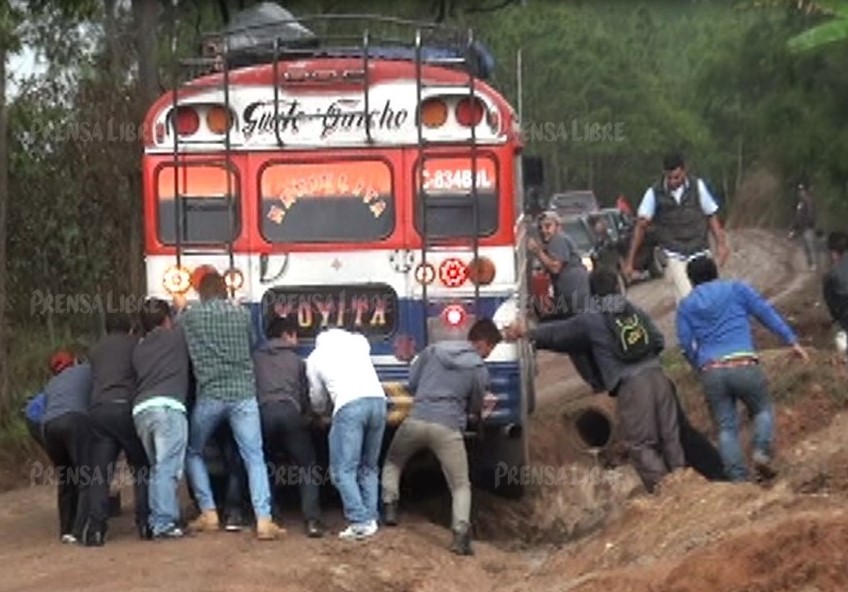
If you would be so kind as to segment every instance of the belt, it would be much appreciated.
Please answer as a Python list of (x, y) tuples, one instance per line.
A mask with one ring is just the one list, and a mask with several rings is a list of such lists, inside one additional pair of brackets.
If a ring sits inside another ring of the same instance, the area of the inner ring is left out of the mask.
[(745, 356), (743, 357), (738, 357), (727, 359), (713, 361), (706, 364), (701, 368), (701, 371), (720, 368), (732, 368), (749, 366), (758, 364), (758, 358), (754, 356)]

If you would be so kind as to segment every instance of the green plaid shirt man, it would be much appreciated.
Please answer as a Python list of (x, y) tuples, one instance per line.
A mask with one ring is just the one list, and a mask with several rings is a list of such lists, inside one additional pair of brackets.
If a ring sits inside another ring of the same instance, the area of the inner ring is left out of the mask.
[(255, 379), (250, 346), (253, 340), (250, 314), (246, 309), (222, 299), (215, 299), (192, 306), (182, 315), (181, 322), (185, 330), (188, 347), (196, 378), (198, 396), (231, 401), (255, 397)]

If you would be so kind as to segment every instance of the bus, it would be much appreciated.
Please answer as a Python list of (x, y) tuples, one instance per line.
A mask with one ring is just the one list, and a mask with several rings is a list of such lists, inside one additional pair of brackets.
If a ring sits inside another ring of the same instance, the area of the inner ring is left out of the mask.
[[(527, 281), (523, 215), (522, 144), (517, 114), (503, 96), (482, 79), (478, 47), (471, 34), (392, 18), (326, 16), (263, 24), (276, 32), (262, 36), (231, 30), (214, 37), (213, 54), (182, 61), (182, 67), (204, 70), (186, 76), (151, 106), (146, 116), (144, 152), (142, 159), (146, 276), (149, 295), (168, 299), (180, 293), (191, 303), (204, 270), (214, 269), (223, 274), (233, 299), (250, 308), (258, 340), (272, 315), (297, 315), (302, 355), (309, 355), (317, 332), (326, 327), (341, 327), (364, 334), (370, 341), (373, 361), (388, 396), (390, 429), (404, 419), (412, 400), (405, 387), (412, 357), (431, 342), (464, 338), (475, 319), (487, 317), (504, 326), (526, 309)], [(504, 493), (520, 493), (520, 485), (503, 480), (503, 468), (527, 464), (527, 422), (533, 406), (534, 355), (529, 343), (501, 343), (486, 360), (497, 405), (487, 420), (468, 424), (473, 475)], [(328, 31), (351, 30), (355, 21), (359, 33), (287, 41), (288, 27), (322, 23)], [(407, 31), (407, 38), (382, 44), (374, 31), (387, 24)], [(248, 52), (232, 48), (243, 38), (261, 39)]]

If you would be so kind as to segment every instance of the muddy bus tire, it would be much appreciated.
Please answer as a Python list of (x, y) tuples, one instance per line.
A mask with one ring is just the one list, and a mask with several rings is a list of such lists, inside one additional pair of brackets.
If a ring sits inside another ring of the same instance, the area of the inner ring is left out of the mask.
[(486, 435), (475, 439), (471, 455), (472, 477), (475, 485), (498, 496), (510, 499), (520, 499), (523, 495), (527, 485), (521, 480), (522, 470), (528, 463), (526, 429), (520, 426), (504, 426), (496, 429), (488, 430)]

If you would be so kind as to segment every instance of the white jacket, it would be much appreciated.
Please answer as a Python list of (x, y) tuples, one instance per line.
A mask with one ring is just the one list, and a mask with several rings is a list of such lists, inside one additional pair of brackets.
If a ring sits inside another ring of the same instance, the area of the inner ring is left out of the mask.
[(313, 409), (319, 413), (325, 412), (328, 397), (332, 403), (334, 416), (345, 404), (357, 399), (375, 397), (385, 398), (385, 393), (370, 357), (370, 344), (363, 335), (334, 328), (320, 333), (317, 338), (315, 348), (306, 361), (307, 372), (310, 388), (310, 397)]

